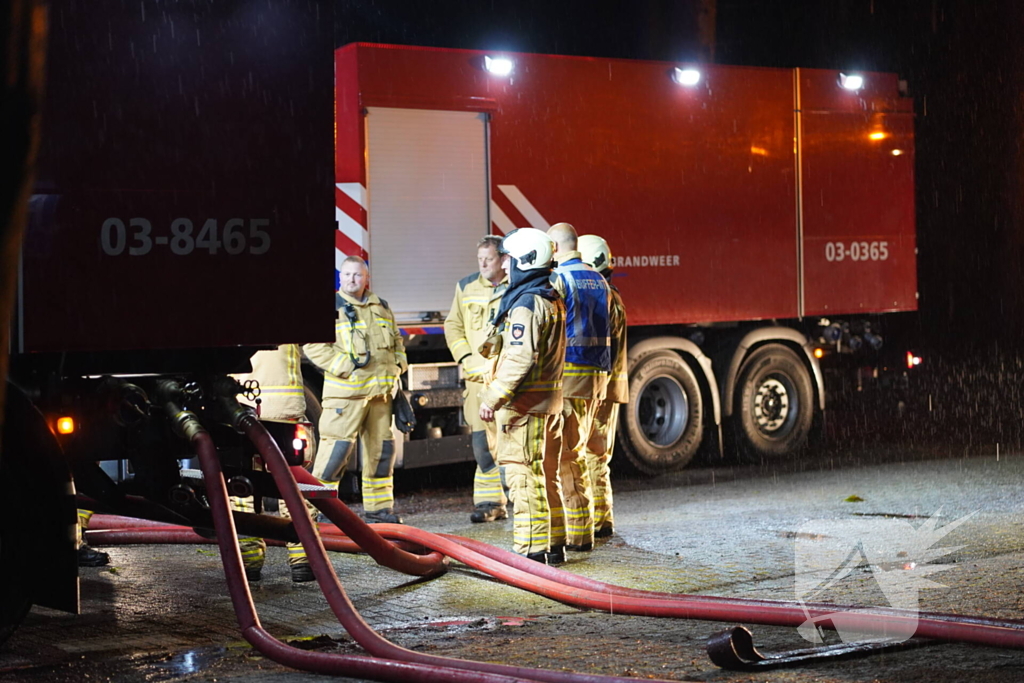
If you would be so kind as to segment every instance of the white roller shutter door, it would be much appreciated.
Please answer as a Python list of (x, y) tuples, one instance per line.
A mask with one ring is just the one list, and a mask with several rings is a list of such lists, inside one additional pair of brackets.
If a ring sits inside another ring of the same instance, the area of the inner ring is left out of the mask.
[(486, 115), (481, 113), (370, 107), (367, 116), (367, 166), (369, 254), (372, 290), (388, 301), (399, 322), (426, 322), (426, 313), (447, 313), (457, 280), (477, 270), (475, 244), (489, 229), (488, 203), (487, 126)]

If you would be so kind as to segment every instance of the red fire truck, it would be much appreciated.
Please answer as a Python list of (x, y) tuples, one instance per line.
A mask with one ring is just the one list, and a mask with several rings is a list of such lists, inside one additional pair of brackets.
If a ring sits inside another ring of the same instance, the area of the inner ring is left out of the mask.
[[(331, 340), (335, 315), (333, 271), (346, 253), (369, 258), (373, 289), (388, 300), (405, 331), (412, 365), (406, 387), (421, 420), (400, 456), (408, 467), (472, 458), (460, 416), (460, 378), (439, 332), (457, 280), (475, 270), (474, 245), (482, 234), (564, 221), (609, 240), (630, 322), (630, 403), (623, 408), (621, 451), (640, 469), (653, 474), (684, 467), (701, 444), (724, 432), (748, 451), (777, 456), (800, 448), (825, 400), (816, 349), (834, 352), (879, 339), (862, 321), (867, 315), (915, 308), (912, 113), (894, 75), (728, 67), (354, 44), (335, 51), (332, 94), (330, 21), (318, 5), (266, 1), (223, 5), (136, 7), (101, 13), (73, 3), (55, 3), (43, 147), (21, 266), (0, 477), (0, 494), (11, 513), (0, 517), (0, 642), (33, 604), (76, 610), (75, 493), (85, 494), (95, 509), (210, 529), (201, 483), (184, 475), (179, 460), (191, 456), (171, 409), (181, 405), (214, 436), (232, 494), (277, 497), (276, 488), (221, 412), (233, 389), (223, 375), (244, 370), (252, 351), (281, 343)], [(237, 527), (248, 534), (293, 541), (279, 518), (240, 514)], [(117, 482), (96, 461), (129, 461), (132, 477)]]
[(336, 253), (367, 256), (374, 290), (387, 298), (407, 332), (412, 366), (408, 382), (422, 424), (405, 445), (405, 467), (469, 458), (467, 437), (458, 435), (458, 372), (439, 335), (456, 280), (474, 271), (475, 242), (482, 234), (565, 221), (607, 239), (615, 255), (615, 280), (628, 310), (631, 402), (622, 411), (619, 450), (641, 472), (660, 473), (684, 467), (704, 442), (766, 457), (790, 454), (804, 445), (816, 414), (825, 408), (825, 386), (817, 355), (877, 348), (882, 341), (873, 314), (916, 309), (913, 109), (894, 74), (717, 66), (351, 43), (336, 51)]

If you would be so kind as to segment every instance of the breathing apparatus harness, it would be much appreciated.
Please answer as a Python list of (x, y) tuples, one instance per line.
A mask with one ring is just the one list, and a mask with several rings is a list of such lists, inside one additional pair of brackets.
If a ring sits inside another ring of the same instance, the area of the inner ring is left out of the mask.
[[(353, 304), (345, 301), (343, 308), (345, 315), (349, 322), (349, 347), (348, 351), (349, 357), (353, 364), (354, 368), (358, 369), (366, 366), (370, 360), (370, 353), (369, 344), (365, 330), (357, 329), (358, 315)], [(361, 339), (362, 348), (365, 350), (360, 353), (356, 353), (356, 338)]]

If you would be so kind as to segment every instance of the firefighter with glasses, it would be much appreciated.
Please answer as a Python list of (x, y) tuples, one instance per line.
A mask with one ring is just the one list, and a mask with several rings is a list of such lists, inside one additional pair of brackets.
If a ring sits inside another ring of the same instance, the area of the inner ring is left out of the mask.
[(494, 319), (494, 329), (481, 350), (482, 355), (493, 362), (481, 400), (479, 416), (485, 422), (495, 421), (497, 425), (497, 460), (504, 470), (513, 506), (513, 549), (531, 559), (546, 564), (550, 545), (550, 517), (544, 468), (545, 459), (557, 456), (561, 446), (562, 378), (566, 344), (564, 304), (550, 282), (553, 245), (545, 233), (532, 227), (511, 231), (502, 241), (503, 267), (509, 276), (509, 284)]
[(339, 310), (335, 343), (307, 343), (303, 348), (307, 357), (325, 372), (322, 415), (319, 423), (320, 441), (311, 473), (326, 485), (336, 485), (341, 479), (356, 448), (357, 439), (362, 443), (362, 494), (365, 520), (369, 522), (402, 523), (401, 517), (394, 513), (393, 480), (395, 449), (392, 433), (392, 396), (399, 378), (408, 369), (404, 344), (388, 304), (368, 289), (369, 277), (366, 264), (361, 258), (350, 256), (343, 261), (340, 272)]
[(503, 486), (501, 471), (494, 459), (496, 447), (496, 427), (494, 422), (485, 422), (479, 417), (480, 395), (484, 388), (483, 380), (486, 361), (477, 351), (487, 338), (491, 320), (497, 311), (508, 281), (502, 267), (502, 258), (499, 252), (501, 241), (499, 236), (487, 235), (477, 243), (477, 259), (479, 270), (457, 282), (454, 299), (444, 323), (446, 341), (453, 358), (461, 365), (465, 384), (463, 413), (466, 422), (471, 428), (473, 453), (477, 464), (474, 480), (473, 495), (474, 509), (469, 519), (476, 524), (507, 519), (507, 500)]

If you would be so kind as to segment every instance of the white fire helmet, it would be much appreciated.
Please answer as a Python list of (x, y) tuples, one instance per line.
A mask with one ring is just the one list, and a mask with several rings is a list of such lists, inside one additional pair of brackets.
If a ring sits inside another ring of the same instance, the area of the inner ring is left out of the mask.
[(554, 251), (554, 246), (552, 241), (545, 232), (534, 228), (518, 228), (508, 233), (502, 241), (500, 249), (501, 253), (509, 255), (516, 260), (519, 269), (525, 271), (550, 267)]
[(606, 240), (596, 235), (583, 235), (578, 238), (578, 249), (581, 255), (581, 260), (592, 267), (599, 272), (604, 272), (613, 268), (613, 261), (612, 254)]

